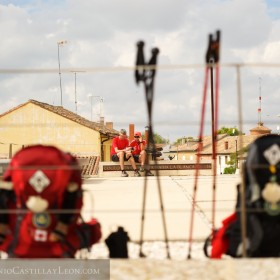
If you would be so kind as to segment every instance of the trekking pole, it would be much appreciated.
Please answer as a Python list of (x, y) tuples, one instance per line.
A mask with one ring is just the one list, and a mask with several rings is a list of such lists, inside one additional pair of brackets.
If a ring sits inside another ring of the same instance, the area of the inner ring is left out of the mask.
[(213, 40), (212, 34), (209, 35), (209, 42), (207, 51), (206, 56), (206, 66), (202, 105), (199, 136), (199, 141), (196, 164), (194, 184), (193, 193), (193, 199), (192, 206), (190, 223), (189, 242), (188, 259), (191, 259), (192, 242), (193, 240), (192, 236), (193, 234), (194, 216), (196, 200), (197, 189), (199, 172), (200, 164), (200, 156), (203, 149), (203, 135), (205, 116), (206, 101), (208, 80), (209, 71), (210, 73), (211, 95), (211, 107), (212, 141), (212, 159), (213, 181), (212, 191), (213, 195), (212, 203), (212, 234), (214, 234), (215, 228), (215, 211), (216, 189), (216, 143), (218, 112), (218, 85), (219, 77), (218, 72), (218, 68), (216, 65), (216, 86), (215, 101), (214, 103), (213, 69), (213, 65), (219, 61), (219, 51), (220, 35), (220, 31), (217, 31), (216, 36), (216, 40)]
[[(147, 180), (146, 175), (144, 179), (143, 198), (142, 204), (141, 219), (140, 237), (139, 244), (140, 247), (139, 252), (139, 257), (145, 257), (145, 256), (142, 251), (143, 238), (145, 221), (145, 212), (146, 204), (147, 184)], [(138, 42), (137, 45), (138, 48), (136, 62), (136, 67), (139, 65), (143, 65), (143, 68), (145, 63), (144, 60), (144, 54), (143, 50), (144, 44), (143, 42)], [(135, 78), (137, 83), (141, 80), (142, 80), (145, 73), (145, 68), (141, 69), (143, 70), (137, 69), (135, 72)], [(141, 74), (138, 72), (142, 71), (142, 73)], [(150, 134), (149, 132), (148, 136)]]
[(194, 185), (193, 190), (193, 194), (192, 205), (190, 222), (189, 239), (188, 255), (187, 258), (191, 260), (191, 255), (192, 245), (193, 237), (192, 239), (193, 232), (194, 216), (196, 200), (197, 189), (198, 181), (199, 170), (200, 160), (200, 154), (203, 148), (202, 137), (203, 137), (204, 121), (205, 116), (206, 100), (207, 91), (208, 77), (208, 66), (206, 66), (205, 73), (205, 78), (203, 92), (203, 96), (201, 113), (200, 126), (199, 139), (198, 150), (196, 159), (195, 172)]
[[(163, 226), (165, 242), (166, 246), (167, 257), (169, 260), (170, 256), (169, 243), (167, 232), (167, 228), (165, 216), (165, 210), (164, 208), (162, 194), (160, 181), (159, 176), (159, 172), (157, 168), (156, 170), (156, 175), (158, 191), (159, 196), (161, 213)], [(150, 130), (151, 134), (153, 151), (156, 152), (156, 148), (153, 136), (154, 134), (153, 135), (152, 125)], [(157, 167), (157, 160), (155, 156), (155, 164)]]
[(214, 107), (215, 107), (214, 100), (213, 78), (213, 70), (214, 60), (212, 59), (211, 58), (209, 62), (210, 66), (210, 75), (211, 103), (211, 128), (212, 148), (212, 173), (213, 177), (212, 184), (212, 236), (214, 236), (215, 228), (215, 209), (216, 203), (215, 205), (216, 197), (216, 124), (215, 115), (214, 111), (216, 111)]
[(146, 203), (147, 184), (147, 181), (146, 176), (144, 180), (143, 197), (142, 205), (141, 218), (141, 223), (140, 234), (139, 247), (140, 245), (139, 253), (139, 257), (145, 257), (144, 253), (142, 251), (143, 238), (144, 228), (145, 213)]
[[(210, 47), (211, 51), (209, 55), (207, 55), (206, 59), (209, 59), (210, 67), (210, 73), (211, 79), (210, 77), (211, 87), (211, 115), (212, 121), (211, 119), (212, 127), (212, 152), (213, 172), (213, 176), (212, 199), (212, 236), (214, 236), (215, 230), (215, 224), (216, 202), (216, 179), (217, 159), (216, 155), (217, 145), (218, 118), (218, 106), (219, 94), (218, 96), (219, 90), (219, 69), (218, 64), (219, 60), (220, 38), (220, 31), (217, 31), (216, 36), (216, 40), (214, 40), (210, 36)], [(216, 75), (215, 86), (215, 97), (214, 94), (213, 68), (215, 64)]]
[[(241, 225), (241, 229), (242, 251), (242, 257), (245, 258), (247, 257), (246, 244), (247, 229), (246, 224), (247, 226), (246, 210), (247, 212), (246, 205), (245, 183), (244, 169), (240, 168), (241, 183), (240, 188), (241, 211), (240, 215), (241, 215), (240, 221)], [(242, 135), (243, 127), (242, 122), (243, 124), (242, 111), (242, 106), (241, 83), (240, 70), (240, 66), (239, 64), (236, 68), (237, 72), (237, 97), (238, 109), (239, 129), (240, 133), (239, 134), (239, 149), (240, 151), (243, 146)]]
[[(152, 49), (152, 56), (147, 65), (145, 62), (143, 49), (144, 47), (144, 42), (141, 41), (137, 43), (137, 51), (136, 68), (135, 75), (136, 83), (143, 82), (145, 87), (146, 100), (148, 113), (148, 125), (149, 123), (148, 143), (151, 143), (152, 149), (152, 154), (156, 153), (156, 148), (153, 135), (152, 117), (152, 113), (154, 86), (154, 78), (156, 73), (156, 69), (157, 57), (160, 50), (156, 48)], [(166, 224), (165, 213), (162, 196), (161, 188), (158, 171), (156, 168), (156, 172), (158, 191), (159, 195), (163, 226), (167, 253), (167, 258), (170, 258), (169, 248), (169, 244)], [(140, 249), (139, 253), (140, 257), (143, 257), (142, 248), (144, 227), (145, 215), (146, 196), (147, 190), (147, 178), (145, 178), (144, 184), (144, 188), (142, 209), (141, 224), (140, 245)], [(149, 167), (149, 158), (147, 158), (147, 164)], [(155, 156), (155, 164), (157, 162)]]

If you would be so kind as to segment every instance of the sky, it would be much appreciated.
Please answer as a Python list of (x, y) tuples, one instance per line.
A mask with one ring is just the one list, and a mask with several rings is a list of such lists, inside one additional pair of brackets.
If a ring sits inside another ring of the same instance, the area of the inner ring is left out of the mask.
[[(131, 0), (66, 0), (54, 1), (25, 0), (12, 1), (0, 0), (0, 30), (2, 39), (0, 45), (0, 114), (32, 99), (68, 109), (90, 120), (98, 121), (100, 116), (104, 116), (106, 122), (113, 122), (115, 129), (128, 128), (129, 124), (135, 124), (136, 131), (143, 131), (148, 123), (147, 107), (145, 97), (144, 85), (135, 83), (133, 68), (136, 60), (136, 45), (139, 40), (145, 41), (145, 59), (149, 60), (152, 48), (159, 47), (158, 66), (155, 81), (152, 117), (154, 131), (172, 142), (183, 136), (198, 137), (201, 116), (202, 98), (205, 75), (205, 58), (209, 34), (215, 34), (217, 30), (221, 30), (221, 42), (219, 76), (219, 128), (223, 126), (239, 128), (239, 116), (242, 116), (242, 131), (247, 134), (260, 120), (275, 133), (280, 124), (280, 0), (174, 0), (170, 1), (156, 0), (135, 1)], [(210, 80), (207, 95), (204, 134), (208, 136), (211, 132), (211, 119)], [(241, 107), (239, 106), (237, 90), (237, 64), (247, 65), (240, 67), (241, 91)], [(59, 61), (61, 69), (61, 90), (60, 88)], [(68, 41), (62, 45), (57, 44), (61, 41)], [(261, 106), (261, 116), (257, 113)], [(23, 70), (32, 70), (28, 74)], [(260, 105), (259, 96), (263, 99)]]

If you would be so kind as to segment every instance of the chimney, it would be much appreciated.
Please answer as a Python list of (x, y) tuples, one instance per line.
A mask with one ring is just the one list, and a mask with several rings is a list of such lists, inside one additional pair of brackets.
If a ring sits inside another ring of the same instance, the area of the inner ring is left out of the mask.
[(134, 124), (129, 124), (129, 141), (132, 141), (134, 138)]
[(105, 125), (107, 129), (113, 129), (113, 122), (106, 122), (106, 125)]
[(147, 125), (145, 128), (145, 137), (147, 147), (149, 143), (149, 141), (148, 143), (149, 139), (149, 128)]
[(103, 126), (104, 126), (104, 117), (100, 117), (100, 125)]

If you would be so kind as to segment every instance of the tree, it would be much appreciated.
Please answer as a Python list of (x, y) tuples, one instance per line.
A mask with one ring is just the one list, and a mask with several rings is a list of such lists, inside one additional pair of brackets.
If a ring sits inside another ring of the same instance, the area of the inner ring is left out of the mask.
[[(160, 135), (156, 133), (154, 133), (154, 138), (155, 144), (168, 144), (169, 142), (170, 141), (166, 139)], [(145, 134), (144, 132), (143, 135)]]
[(154, 133), (154, 140), (156, 144), (164, 144), (168, 143), (168, 140), (164, 138), (160, 135), (156, 133)]
[(224, 168), (224, 174), (235, 174), (236, 170), (238, 167), (238, 157), (242, 155), (243, 155), (248, 152), (248, 147), (244, 147), (236, 153), (234, 153), (230, 154), (230, 159), (227, 164), (229, 165), (228, 167)]
[(224, 126), (218, 130), (217, 134), (226, 134), (230, 136), (236, 136), (240, 134), (239, 130), (235, 127), (231, 128), (225, 127)]
[(235, 174), (237, 165), (237, 159), (236, 154), (232, 154), (230, 155), (230, 159), (227, 163), (229, 166), (225, 168), (224, 167), (224, 172), (222, 173), (227, 174)]
[(189, 141), (195, 141), (195, 140), (194, 138), (189, 136), (190, 137), (182, 137), (177, 139), (174, 143), (174, 145), (181, 145), (188, 142)]

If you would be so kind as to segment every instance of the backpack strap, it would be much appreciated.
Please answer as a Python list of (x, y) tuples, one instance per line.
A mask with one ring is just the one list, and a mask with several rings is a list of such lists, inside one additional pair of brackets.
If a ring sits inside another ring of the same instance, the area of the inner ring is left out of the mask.
[(204, 254), (209, 257), (208, 250), (208, 246), (212, 245), (210, 258), (221, 258), (223, 254), (226, 254), (228, 250), (229, 246), (229, 238), (227, 230), (236, 220), (237, 218), (237, 213), (234, 213), (222, 221), (223, 226), (218, 230), (215, 231), (213, 237), (212, 234), (206, 239), (204, 246)]
[(247, 253), (251, 254), (256, 251), (259, 247), (263, 238), (263, 231), (260, 220), (259, 219), (255, 214), (250, 214), (249, 216), (248, 214), (248, 219), (249, 227), (251, 227), (250, 231), (248, 233), (250, 242), (249, 247), (249, 252)]

